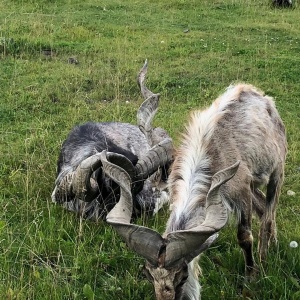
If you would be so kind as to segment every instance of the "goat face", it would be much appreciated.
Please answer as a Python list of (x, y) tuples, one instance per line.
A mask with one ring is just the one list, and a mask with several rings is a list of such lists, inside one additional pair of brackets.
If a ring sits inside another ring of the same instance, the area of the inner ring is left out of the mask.
[(144, 269), (144, 273), (149, 281), (153, 284), (155, 290), (156, 300), (170, 300), (181, 299), (184, 284), (188, 278), (188, 267), (185, 261), (182, 265), (167, 269), (165, 268), (152, 266), (149, 262), (146, 262)]

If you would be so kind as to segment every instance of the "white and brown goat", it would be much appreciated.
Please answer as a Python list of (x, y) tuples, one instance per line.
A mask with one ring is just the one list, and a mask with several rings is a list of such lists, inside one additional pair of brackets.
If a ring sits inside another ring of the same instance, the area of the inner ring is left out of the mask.
[[(163, 236), (151, 229), (130, 223), (132, 208), (132, 200), (130, 190), (130, 178), (125, 171), (103, 159), (105, 173), (120, 185), (122, 195), (118, 203), (107, 216), (107, 220), (124, 239), (129, 247), (146, 259), (145, 270), (155, 289), (156, 298), (161, 300), (188, 299), (200, 299), (200, 287), (198, 277), (198, 262), (199, 254), (209, 247), (218, 235), (218, 231), (226, 225), (229, 212), (236, 212), (238, 225), (237, 234), (238, 242), (244, 253), (246, 278), (251, 277), (255, 270), (253, 255), (253, 239), (251, 229), (252, 210), (256, 211), (261, 220), (259, 240), (259, 259), (265, 260), (271, 238), (276, 239), (276, 225), (275, 220), (276, 208), (284, 175), (284, 166), (287, 148), (285, 128), (272, 99), (250, 85), (238, 84), (231, 87), (205, 110), (192, 112), (180, 145), (177, 151), (169, 179), (169, 187), (171, 203), (171, 213)], [(259, 188), (266, 185), (266, 196)]]
[(173, 154), (172, 141), (165, 130), (161, 128), (152, 128), (151, 122), (157, 112), (160, 94), (155, 94), (148, 90), (144, 83), (147, 71), (147, 60), (138, 75), (138, 83), (145, 100), (140, 107), (137, 114), (137, 125), (118, 122), (104, 122), (100, 123), (90, 122), (73, 128), (62, 146), (58, 162), (57, 177), (52, 195), (53, 202), (62, 203), (66, 209), (81, 214), (84, 218), (97, 220), (104, 217), (114, 206), (118, 200), (120, 192), (119, 186), (102, 172), (100, 153), (104, 150), (108, 151), (108, 155), (114, 163), (123, 167), (130, 175), (133, 183), (132, 190), (135, 213), (158, 211), (162, 202), (169, 200), (165, 190), (166, 184), (167, 170), (171, 162)]

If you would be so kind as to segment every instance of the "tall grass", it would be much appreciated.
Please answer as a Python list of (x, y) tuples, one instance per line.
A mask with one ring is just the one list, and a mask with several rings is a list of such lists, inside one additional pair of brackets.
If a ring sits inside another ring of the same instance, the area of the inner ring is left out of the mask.
[[(154, 123), (167, 129), (177, 144), (180, 131), (190, 110), (206, 106), (232, 82), (241, 81), (252, 83), (274, 97), (288, 132), (289, 152), (286, 165), (286, 177), (279, 206), (277, 219), (279, 238), (279, 245), (271, 247), (267, 263), (262, 267), (257, 279), (242, 290), (243, 256), (236, 242), (234, 223), (222, 231), (217, 243), (202, 256), (201, 263), (204, 275), (201, 279), (203, 299), (300, 299), (300, 248), (289, 248), (289, 242), (293, 240), (300, 242), (299, 202), (300, 154), (300, 91), (299, 87), (300, 69), (300, 14), (297, 2), (293, 9), (274, 9), (267, 0), (244, 1), (240, 0), (172, 0), (168, 1), (114, 0), (105, 1), (47, 0), (1, 0), (0, 5), (0, 141), (1, 164), (0, 170), (0, 299), (154, 299), (152, 288), (140, 272), (143, 260), (130, 251), (105, 222), (94, 223), (82, 220), (51, 203), (50, 195), (54, 185), (56, 164), (61, 143), (74, 125), (89, 121), (120, 121), (134, 123), (137, 109), (142, 101), (136, 83), (136, 75), (146, 57), (149, 61), (148, 85), (152, 91), (161, 93), (161, 105)], [(162, 231), (168, 214), (166, 208), (154, 218), (148, 217), (139, 221)], [(75, 57), (79, 64), (69, 64), (69, 57)], [(297, 195), (288, 197), (287, 190), (293, 190)], [(255, 238), (259, 229), (254, 219)]]

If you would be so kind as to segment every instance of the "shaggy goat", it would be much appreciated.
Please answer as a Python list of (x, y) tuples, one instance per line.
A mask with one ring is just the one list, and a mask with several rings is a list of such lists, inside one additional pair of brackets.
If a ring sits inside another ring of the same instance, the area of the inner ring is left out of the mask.
[[(162, 300), (187, 299), (200, 299), (200, 287), (198, 279), (198, 262), (199, 254), (209, 247), (218, 235), (218, 231), (227, 223), (229, 211), (236, 212), (238, 225), (237, 234), (238, 242), (243, 250), (245, 261), (245, 276), (249, 279), (255, 273), (255, 265), (252, 252), (253, 240), (251, 229), (252, 208), (257, 212), (261, 220), (259, 243), (259, 258), (265, 260), (271, 238), (276, 239), (275, 213), (284, 174), (284, 166), (287, 149), (285, 129), (271, 97), (265, 96), (252, 85), (238, 84), (231, 87), (205, 110), (192, 113), (180, 146), (176, 154), (169, 178), (169, 187), (171, 203), (171, 212), (165, 232), (162, 236), (156, 231), (130, 223), (132, 204), (130, 192), (130, 178), (125, 171), (109, 163), (104, 163), (104, 169), (107, 175), (121, 185), (121, 197), (119, 202), (107, 216), (107, 220), (125, 240), (128, 246), (146, 259), (145, 272), (154, 285), (156, 298)], [(266, 184), (266, 197), (258, 188)]]
[(135, 214), (144, 211), (157, 211), (162, 203), (168, 199), (167, 194), (164, 190), (166, 186), (166, 170), (171, 162), (173, 153), (172, 142), (166, 131), (160, 128), (152, 128), (151, 123), (158, 108), (159, 94), (154, 94), (145, 87), (144, 82), (147, 71), (147, 60), (138, 75), (138, 83), (145, 100), (137, 112), (138, 126), (125, 123), (114, 122), (100, 123), (88, 123), (74, 128), (63, 143), (58, 162), (56, 185), (52, 194), (52, 200), (63, 204), (66, 209), (80, 213), (84, 218), (97, 220), (104, 217), (117, 201), (119, 196), (119, 187), (102, 172), (100, 154), (104, 150), (110, 151), (107, 156), (111, 156), (114, 163), (123, 167), (128, 171), (134, 183), (132, 189), (134, 200)]

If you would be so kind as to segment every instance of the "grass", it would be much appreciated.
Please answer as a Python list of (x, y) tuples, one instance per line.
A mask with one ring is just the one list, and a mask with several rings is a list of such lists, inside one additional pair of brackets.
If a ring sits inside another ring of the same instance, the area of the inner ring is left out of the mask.
[[(148, 85), (152, 91), (161, 93), (161, 106), (154, 123), (165, 128), (178, 144), (178, 135), (190, 110), (206, 106), (232, 82), (243, 81), (254, 84), (275, 98), (277, 106), (287, 128), (289, 149), (286, 165), (286, 177), (278, 209), (279, 245), (271, 247), (267, 263), (262, 268), (257, 280), (240, 291), (243, 273), (243, 256), (237, 244), (233, 224), (222, 231), (217, 243), (202, 256), (201, 263), (204, 275), (201, 279), (203, 299), (300, 299), (300, 250), (288, 247), (291, 240), (300, 241), (299, 205), (300, 153), (299, 127), (300, 123), (299, 55), (300, 47), (299, 6), (296, 2), (294, 9), (274, 9), (268, 1), (216, 0), (212, 1), (158, 0), (149, 1), (133, 0), (87, 1), (67, 0), (53, 1), (15, 0), (1, 0), (0, 5), (0, 85), (1, 92), (0, 111), (0, 188), (0, 299), (154, 299), (153, 290), (141, 273), (142, 259), (130, 251), (109, 226), (101, 222), (96, 224), (82, 220), (51, 203), (50, 195), (54, 185), (56, 164), (61, 143), (73, 126), (90, 120), (99, 121), (111, 120), (135, 123), (135, 114), (142, 100), (135, 82), (137, 73), (147, 57), (149, 61)], [(139, 221), (162, 231), (167, 217), (167, 207), (154, 218), (146, 218)], [(76, 57), (80, 64), (68, 64), (69, 57)], [(294, 197), (286, 195), (289, 189), (297, 192)], [(257, 238), (258, 225), (254, 220), (254, 231)]]

